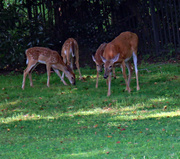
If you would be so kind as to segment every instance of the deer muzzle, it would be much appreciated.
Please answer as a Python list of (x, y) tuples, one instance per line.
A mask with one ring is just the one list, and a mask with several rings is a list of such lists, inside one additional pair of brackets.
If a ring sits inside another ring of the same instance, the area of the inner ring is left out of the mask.
[(106, 74), (104, 74), (104, 79), (107, 79), (108, 77), (108, 75)]

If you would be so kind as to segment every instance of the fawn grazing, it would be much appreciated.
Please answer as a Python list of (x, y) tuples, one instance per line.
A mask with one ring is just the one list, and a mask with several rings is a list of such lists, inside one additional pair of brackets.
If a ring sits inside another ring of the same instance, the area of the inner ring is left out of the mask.
[[(73, 66), (74, 56), (76, 60), (75, 63), (78, 70), (79, 71), (80, 79), (82, 79), (82, 77), (79, 66), (79, 49), (78, 44), (76, 40), (72, 38), (68, 38), (70, 39), (67, 39), (64, 43), (62, 47), (61, 54), (61, 55), (63, 58), (64, 63), (71, 67), (72, 71), (73, 70)], [(64, 77), (64, 73), (63, 72), (62, 77)]]
[(30, 86), (33, 86), (32, 77), (32, 75), (31, 74), (33, 70), (39, 63), (46, 64), (47, 74), (47, 85), (49, 88), (49, 82), (50, 78), (51, 66), (53, 69), (60, 78), (64, 84), (64, 85), (68, 85), (67, 84), (61, 76), (60, 72), (58, 71), (60, 70), (64, 72), (66, 76), (69, 80), (71, 84), (75, 84), (75, 75), (72, 71), (63, 61), (58, 52), (52, 50), (47, 48), (41, 47), (33, 47), (26, 50), (27, 61), (26, 63), (28, 64), (26, 69), (24, 71), (22, 87), (23, 90), (25, 87), (25, 82), (27, 74), (29, 74), (30, 84)]
[[(102, 60), (104, 63), (104, 78), (107, 79), (108, 77), (108, 91), (107, 96), (110, 96), (111, 94), (111, 74), (113, 66), (117, 63), (121, 64), (122, 69), (123, 73), (123, 76), (125, 80), (126, 85), (126, 89), (129, 93), (131, 91), (130, 89), (130, 85), (132, 70), (131, 64), (129, 60), (133, 55), (133, 60), (135, 68), (136, 78), (137, 86), (137, 90), (140, 90), (138, 78), (137, 59), (138, 40), (138, 36), (134, 33), (130, 32), (127, 31), (122, 33), (117, 37), (109, 43), (107, 45), (105, 48), (103, 55), (102, 57), (101, 55)], [(126, 71), (125, 70), (125, 66), (128, 68), (129, 76), (127, 81)]]

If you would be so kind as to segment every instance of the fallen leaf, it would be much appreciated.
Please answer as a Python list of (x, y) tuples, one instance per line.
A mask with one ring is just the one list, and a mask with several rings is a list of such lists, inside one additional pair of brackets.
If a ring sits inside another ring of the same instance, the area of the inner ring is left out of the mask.
[(162, 130), (163, 131), (165, 131), (164, 127)]
[(115, 142), (118, 143), (120, 143), (120, 141)]
[(111, 138), (113, 137), (109, 135), (106, 137)]
[(167, 106), (164, 106), (163, 110), (167, 109)]
[(97, 124), (93, 126), (95, 128), (99, 125)]
[(136, 145), (139, 143), (134, 143)]
[(120, 130), (122, 131), (127, 130), (124, 128), (122, 129)]
[(8, 127), (7, 131), (9, 132), (10, 130)]

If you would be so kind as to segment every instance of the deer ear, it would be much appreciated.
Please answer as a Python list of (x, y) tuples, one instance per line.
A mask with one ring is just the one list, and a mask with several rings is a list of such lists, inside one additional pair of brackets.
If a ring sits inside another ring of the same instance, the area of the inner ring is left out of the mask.
[(95, 63), (96, 61), (96, 60), (94, 56), (92, 54), (92, 58)]
[(107, 60), (102, 56), (100, 56), (104, 64), (105, 63), (106, 63)]
[(119, 53), (112, 59), (113, 63), (114, 63), (118, 61), (120, 53)]

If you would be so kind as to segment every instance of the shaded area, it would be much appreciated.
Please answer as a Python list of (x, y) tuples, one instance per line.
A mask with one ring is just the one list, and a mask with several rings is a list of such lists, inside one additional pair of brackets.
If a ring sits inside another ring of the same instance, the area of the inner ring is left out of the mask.
[(49, 47), (60, 52), (63, 44), (67, 38), (72, 37), (78, 41), (80, 48), (80, 67), (92, 66), (91, 54), (94, 54), (99, 45), (104, 42), (109, 42), (122, 32), (128, 30), (137, 33), (139, 37), (139, 59), (147, 61), (165, 61), (170, 59), (175, 60), (178, 58), (180, 42), (179, 20), (180, 18), (180, 0), (165, 1), (161, 0), (157, 1), (149, 0), (95, 0), (87, 0), (75, 1), (71, 0), (67, 1), (47, 0), (39, 0), (35, 1), (31, 0), (24, 0), (8, 1), (2, 0), (0, 4), (0, 13), (1, 23), (0, 27), (1, 31), (0, 40), (0, 68), (13, 70), (21, 68), (25, 65), (25, 50), (30, 47), (37, 46)]

